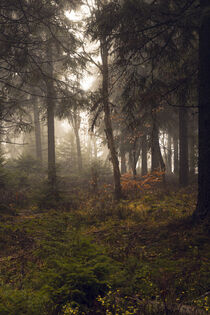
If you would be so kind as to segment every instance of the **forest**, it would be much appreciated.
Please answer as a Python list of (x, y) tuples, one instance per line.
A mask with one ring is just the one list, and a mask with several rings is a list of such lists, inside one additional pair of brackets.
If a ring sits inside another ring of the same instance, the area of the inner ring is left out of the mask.
[(0, 0), (0, 315), (127, 315), (131, 314), (148, 315), (201, 315), (210, 314), (210, 29), (210, 0)]

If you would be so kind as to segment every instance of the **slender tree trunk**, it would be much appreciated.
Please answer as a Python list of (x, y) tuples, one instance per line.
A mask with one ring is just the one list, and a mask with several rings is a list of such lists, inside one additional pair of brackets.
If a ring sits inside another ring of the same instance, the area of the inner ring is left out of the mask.
[(155, 171), (155, 170), (159, 169), (159, 152), (158, 148), (159, 144), (159, 134), (156, 121), (156, 115), (153, 114), (153, 122), (151, 138), (151, 171)]
[(72, 125), (74, 132), (76, 140), (77, 154), (78, 171), (81, 172), (83, 168), (82, 157), (81, 150), (81, 146), (79, 133), (80, 125), (81, 121), (80, 114), (75, 108), (72, 113), (69, 116), (69, 123), (72, 124)]
[(74, 130), (75, 134), (76, 141), (77, 153), (78, 169), (79, 172), (81, 172), (83, 167), (82, 162), (81, 147), (79, 133), (78, 129), (77, 128)]
[(141, 158), (142, 156), (142, 161), (141, 174), (142, 176), (146, 175), (148, 171), (147, 158), (147, 142), (146, 135), (143, 135), (142, 140), (142, 150), (141, 152), (142, 154)]
[(42, 150), (41, 133), (40, 122), (39, 111), (38, 107), (37, 100), (36, 98), (33, 99), (33, 103), (34, 121), (35, 134), (36, 148), (36, 154), (37, 160), (39, 160), (42, 165), (43, 159)]
[(179, 160), (178, 156), (179, 158), (178, 144), (178, 140), (177, 136), (174, 136), (173, 138), (174, 154), (174, 174), (177, 175), (178, 175), (179, 171)]
[(139, 140), (137, 139), (136, 139), (133, 144), (133, 148), (132, 148), (130, 157), (131, 161), (132, 170), (133, 174), (134, 179), (135, 178), (137, 174), (136, 166), (139, 158), (140, 152)]
[(163, 136), (163, 156), (166, 163), (166, 171), (167, 169), (167, 150), (165, 140), (165, 135), (166, 135), (164, 131)]
[(200, 62), (199, 77), (199, 145), (198, 172), (198, 195), (197, 206), (196, 210), (194, 214), (194, 218), (198, 219), (202, 219), (208, 216), (210, 219), (210, 169), (209, 165), (210, 157), (210, 93), (210, 57), (209, 59), (210, 43), (209, 31), (210, 29), (210, 5), (209, 0), (200, 0), (201, 12), (200, 34), (199, 53)]
[(195, 174), (195, 163), (196, 165), (195, 158), (195, 137), (193, 133), (189, 138), (189, 164), (190, 176), (192, 176), (192, 178)]
[(129, 151), (128, 156), (128, 165), (129, 173), (132, 169), (132, 155), (131, 151)]
[(131, 161), (133, 176), (134, 180), (137, 174), (136, 166), (137, 162), (136, 155), (136, 151), (134, 148), (131, 153)]
[(106, 40), (103, 39), (101, 42), (101, 46), (102, 68), (102, 75), (103, 77), (102, 88), (103, 108), (105, 116), (104, 119), (105, 127), (105, 131), (109, 149), (110, 150), (111, 160), (113, 166), (114, 180), (114, 194), (116, 199), (120, 199), (122, 195), (121, 185), (120, 180), (120, 176), (119, 163), (115, 146), (112, 127), (110, 111), (109, 100), (108, 83), (109, 79), (108, 64), (108, 51), (107, 44)]
[(179, 108), (179, 144), (180, 142), (179, 149), (179, 183), (181, 187), (186, 187), (188, 184), (189, 177), (188, 152), (188, 134), (187, 121), (188, 117), (187, 112), (187, 108), (183, 106)]
[[(193, 113), (192, 115), (192, 119), (190, 123), (190, 127), (189, 144), (189, 168), (190, 176), (193, 177), (194, 177), (195, 173), (196, 163), (196, 135), (195, 130), (197, 130), (196, 125), (195, 115)], [(197, 115), (196, 116), (197, 118)]]
[[(162, 155), (159, 142), (158, 140), (158, 153), (159, 157), (160, 169), (161, 171), (165, 172), (165, 165)], [(165, 179), (165, 176), (162, 177)]]
[(172, 156), (171, 143), (172, 145), (171, 141), (171, 137), (168, 133), (167, 151), (167, 171), (170, 175), (172, 171)]
[(120, 141), (120, 151), (121, 165), (120, 170), (121, 168), (121, 174), (125, 174), (127, 170), (126, 163), (126, 153), (124, 145), (124, 136), (125, 135), (121, 134)]
[(48, 44), (46, 53), (47, 57), (47, 70), (48, 78), (46, 79), (47, 97), (46, 104), (47, 102), (47, 117), (48, 139), (48, 179), (50, 187), (52, 191), (52, 192), (56, 191), (56, 176), (55, 155), (55, 137), (54, 116), (54, 111), (55, 103), (54, 105), (55, 99), (54, 101), (55, 93), (53, 79), (52, 49), (52, 45)]
[(125, 151), (123, 150), (120, 151), (121, 163), (121, 174), (125, 174), (126, 172), (126, 160)]
[(157, 124), (156, 115), (156, 114), (154, 109), (152, 116), (153, 116), (153, 121), (151, 145), (152, 163), (151, 167), (151, 171), (159, 170), (164, 171), (165, 171), (165, 164), (163, 160), (160, 148), (159, 139), (159, 132)]

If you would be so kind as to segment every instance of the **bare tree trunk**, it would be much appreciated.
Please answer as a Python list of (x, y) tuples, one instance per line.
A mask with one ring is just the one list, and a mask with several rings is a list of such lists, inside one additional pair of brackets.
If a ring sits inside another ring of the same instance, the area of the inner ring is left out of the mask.
[(120, 170), (121, 168), (121, 174), (125, 174), (127, 172), (126, 161), (126, 152), (124, 142), (124, 136), (125, 135), (121, 134), (120, 141), (120, 151), (121, 165)]
[(126, 169), (126, 160), (125, 151), (123, 150), (120, 151), (121, 163), (121, 174), (125, 174), (127, 170)]
[(179, 171), (179, 155), (178, 151), (179, 153), (178, 146), (178, 140), (177, 136), (174, 136), (173, 139), (174, 155), (174, 174), (177, 175), (178, 175)]
[(139, 158), (140, 152), (140, 147), (138, 141), (139, 143), (139, 139), (135, 139), (135, 141), (134, 141), (132, 150), (130, 152), (130, 158), (132, 169), (134, 179), (135, 178), (137, 174), (136, 166)]
[(163, 160), (160, 148), (159, 139), (159, 132), (157, 124), (156, 113), (154, 109), (152, 116), (153, 120), (152, 134), (151, 137), (151, 147), (152, 159), (152, 163), (151, 170), (153, 171), (158, 170), (165, 171), (165, 164)]
[(146, 175), (148, 171), (147, 158), (147, 142), (146, 135), (143, 135), (142, 140), (142, 152), (141, 150), (142, 154), (142, 161), (141, 174), (142, 176)]
[(209, 165), (210, 157), (210, 93), (210, 57), (209, 59), (210, 43), (209, 31), (210, 29), (210, 4), (208, 0), (200, 0), (201, 12), (200, 34), (199, 53), (200, 62), (199, 85), (199, 147), (198, 170), (198, 195), (197, 206), (194, 214), (194, 218), (199, 220), (206, 217), (210, 218), (210, 169)]
[(77, 151), (78, 167), (79, 172), (81, 172), (83, 167), (82, 165), (82, 161), (81, 148), (80, 139), (78, 129), (75, 130), (76, 143)]
[(194, 177), (193, 176), (195, 175), (196, 161), (196, 137), (195, 130), (197, 129), (196, 127), (196, 123), (194, 115), (192, 115), (192, 119), (190, 123), (190, 127), (189, 144), (189, 168), (190, 176)]
[(171, 140), (171, 136), (172, 135), (168, 134), (167, 150), (167, 171), (170, 175), (172, 171), (172, 155), (171, 144), (172, 146)]
[(102, 73), (103, 79), (102, 88), (103, 108), (105, 116), (104, 119), (105, 127), (105, 131), (109, 149), (110, 150), (111, 160), (113, 166), (114, 180), (114, 193), (115, 197), (117, 200), (121, 198), (122, 194), (120, 179), (120, 176), (119, 163), (115, 146), (112, 127), (110, 111), (109, 100), (108, 83), (109, 79), (108, 64), (108, 53), (107, 42), (105, 39), (101, 40), (101, 46), (102, 68)]
[(191, 135), (189, 138), (189, 164), (190, 176), (194, 176), (195, 174), (195, 167), (196, 163), (195, 160), (195, 139), (194, 135)]
[(71, 113), (69, 117), (69, 121), (72, 125), (74, 132), (76, 140), (77, 154), (78, 171), (81, 172), (83, 168), (82, 157), (81, 150), (81, 146), (79, 132), (81, 120), (80, 115), (80, 113), (76, 112), (78, 111), (74, 109), (72, 113)]
[(37, 160), (39, 160), (42, 165), (43, 159), (42, 150), (41, 133), (40, 122), (39, 111), (37, 102), (37, 98), (33, 98), (33, 103), (34, 121), (35, 134), (36, 148), (36, 154)]
[(153, 123), (151, 138), (151, 160), (152, 158), (151, 165), (151, 171), (155, 171), (155, 170), (159, 169), (159, 149), (158, 151), (159, 143), (159, 134), (158, 129), (156, 123), (156, 118), (155, 120), (154, 118)]
[(56, 176), (55, 155), (55, 137), (54, 116), (54, 108), (55, 106), (54, 101), (55, 93), (53, 81), (53, 74), (52, 53), (52, 45), (48, 44), (46, 51), (47, 61), (47, 74), (48, 76), (46, 80), (47, 95), (46, 105), (47, 103), (47, 117), (48, 139), (48, 179), (50, 187), (53, 192), (56, 191)]

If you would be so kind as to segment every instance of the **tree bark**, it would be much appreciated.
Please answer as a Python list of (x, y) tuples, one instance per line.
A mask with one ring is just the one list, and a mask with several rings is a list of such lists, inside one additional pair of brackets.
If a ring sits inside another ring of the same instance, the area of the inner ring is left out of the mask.
[(76, 141), (77, 153), (77, 157), (78, 171), (81, 172), (83, 168), (82, 157), (81, 150), (81, 146), (79, 133), (80, 125), (81, 121), (80, 114), (76, 109), (73, 109), (69, 116), (69, 123), (71, 123), (74, 131)]
[(126, 160), (125, 151), (123, 150), (120, 151), (121, 163), (121, 174), (125, 174), (126, 172)]
[(189, 177), (188, 148), (188, 129), (187, 122), (188, 124), (187, 118), (188, 120), (187, 113), (188, 115), (187, 108), (183, 106), (179, 108), (179, 158), (179, 183), (180, 187), (185, 187), (188, 185), (189, 181)]
[(138, 142), (139, 142), (139, 139), (135, 139), (134, 143), (133, 144), (132, 150), (130, 152), (130, 157), (131, 165), (134, 179), (136, 177), (137, 173), (136, 166), (139, 158), (140, 152), (140, 146)]
[(76, 144), (77, 150), (78, 169), (78, 171), (81, 172), (83, 167), (82, 162), (81, 147), (79, 133), (77, 128), (75, 131)]
[(141, 174), (143, 176), (147, 174), (148, 170), (147, 159), (147, 142), (146, 135), (143, 135), (142, 140), (142, 152), (141, 150), (142, 156), (141, 155), (142, 159)]
[(160, 148), (159, 139), (159, 132), (157, 124), (156, 113), (154, 108), (152, 115), (153, 121), (152, 133), (151, 136), (152, 137), (151, 141), (151, 145), (152, 161), (151, 170), (152, 172), (156, 170), (166, 171), (165, 170), (165, 164), (163, 160)]
[(48, 76), (46, 80), (47, 98), (46, 102), (47, 106), (47, 117), (48, 139), (48, 179), (50, 187), (50, 188), (54, 193), (56, 190), (56, 176), (55, 155), (55, 134), (54, 119), (54, 115), (55, 99), (54, 101), (55, 93), (53, 81), (53, 66), (52, 61), (53, 63), (52, 52), (52, 45), (49, 43), (46, 49), (47, 63), (47, 74)]
[(39, 160), (42, 165), (43, 159), (42, 150), (41, 133), (40, 122), (39, 111), (38, 107), (37, 100), (36, 98), (33, 99), (33, 103), (34, 121), (35, 138), (36, 146), (36, 154), (37, 160)]
[(173, 139), (174, 155), (174, 174), (177, 175), (179, 174), (179, 153), (178, 144), (178, 140), (177, 136), (174, 136)]
[(159, 169), (159, 152), (158, 148), (159, 144), (159, 134), (157, 126), (156, 118), (156, 114), (153, 113), (153, 122), (151, 138), (151, 171), (155, 171), (155, 170)]
[(192, 176), (192, 178), (195, 174), (195, 167), (196, 163), (195, 156), (195, 138), (194, 134), (191, 134), (190, 138), (189, 136), (189, 166), (190, 176)]
[(167, 173), (171, 174), (172, 170), (172, 156), (171, 143), (172, 145), (171, 140), (171, 136), (172, 135), (168, 134), (167, 150)]
[(126, 173), (127, 172), (126, 161), (126, 151), (124, 141), (124, 134), (121, 134), (120, 141), (120, 151), (121, 165), (120, 169), (121, 171), (121, 175)]
[(200, 0), (201, 12), (200, 32), (199, 33), (200, 37), (199, 44), (199, 55), (200, 65), (199, 74), (199, 146), (198, 169), (198, 196), (197, 205), (196, 209), (194, 213), (194, 218), (198, 219), (202, 219), (206, 217), (210, 217), (210, 169), (209, 165), (210, 157), (210, 93), (210, 60), (209, 56), (210, 46), (210, 39), (209, 35), (210, 27), (210, 5), (209, 0)]
[(119, 200), (122, 196), (122, 192), (120, 180), (121, 175), (120, 174), (119, 163), (116, 150), (114, 141), (112, 125), (111, 118), (109, 102), (109, 96), (108, 83), (109, 79), (108, 64), (108, 50), (107, 43), (105, 39), (104, 39), (102, 40), (101, 41), (101, 46), (102, 68), (102, 75), (103, 79), (102, 86), (102, 92), (104, 116), (105, 130), (108, 145), (109, 151), (110, 149), (111, 161), (113, 166), (114, 182), (114, 193), (115, 199)]

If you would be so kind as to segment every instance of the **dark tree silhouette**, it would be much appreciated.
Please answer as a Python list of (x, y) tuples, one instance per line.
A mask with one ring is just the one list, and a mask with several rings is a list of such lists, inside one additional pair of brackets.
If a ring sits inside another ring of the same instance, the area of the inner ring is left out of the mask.
[(209, 163), (210, 159), (210, 60), (209, 56), (210, 48), (210, 39), (209, 35), (210, 29), (210, 4), (208, 0), (200, 0), (201, 12), (200, 30), (199, 34), (200, 38), (199, 43), (199, 107), (199, 147), (198, 170), (198, 196), (197, 207), (194, 213), (194, 217), (198, 219), (202, 219), (206, 217), (210, 217), (210, 167)]

